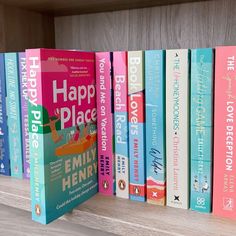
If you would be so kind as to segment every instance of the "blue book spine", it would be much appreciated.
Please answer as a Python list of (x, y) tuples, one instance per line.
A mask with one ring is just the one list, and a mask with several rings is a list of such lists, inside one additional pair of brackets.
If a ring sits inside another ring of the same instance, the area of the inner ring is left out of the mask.
[(147, 202), (160, 205), (165, 205), (166, 201), (166, 173), (165, 140), (165, 68), (165, 52), (162, 50), (151, 50), (149, 51), (145, 51), (145, 87), (146, 91), (145, 95), (146, 113), (146, 167), (147, 179), (146, 177), (147, 185)]
[(6, 175), (9, 176), (10, 174), (10, 160), (9, 156), (8, 129), (7, 123), (6, 104), (6, 86), (5, 73), (4, 58), (4, 54), (1, 53), (0, 56), (0, 174)]
[(5, 64), (6, 78), (7, 100), (7, 109), (9, 137), (9, 148), (11, 168), (11, 176), (18, 178), (23, 178), (23, 170), (22, 147), (21, 120), (20, 97), (20, 85), (18, 69), (18, 57), (17, 53), (5, 53)]
[(213, 115), (213, 49), (207, 48), (209, 49), (193, 49), (191, 52), (191, 149), (191, 181), (190, 206), (192, 210), (206, 213), (211, 212), (212, 206), (212, 157), (213, 153), (212, 148), (212, 137), (213, 123), (212, 124)]

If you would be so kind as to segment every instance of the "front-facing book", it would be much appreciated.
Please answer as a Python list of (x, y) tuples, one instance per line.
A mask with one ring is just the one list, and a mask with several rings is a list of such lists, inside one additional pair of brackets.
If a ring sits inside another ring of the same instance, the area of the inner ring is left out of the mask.
[(96, 139), (96, 119), (95, 94), (94, 53), (71, 51), (40, 49), (26, 50), (29, 105), (29, 122), (31, 182), (32, 214), (33, 220), (46, 224), (58, 218), (92, 196), (97, 192), (97, 162)]

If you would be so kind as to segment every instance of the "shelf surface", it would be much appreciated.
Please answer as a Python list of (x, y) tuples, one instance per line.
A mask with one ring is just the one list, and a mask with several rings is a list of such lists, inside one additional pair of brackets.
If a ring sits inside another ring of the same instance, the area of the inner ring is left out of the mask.
[[(98, 229), (103, 231), (121, 235), (134, 235), (177, 236), (189, 235), (194, 236), (202, 235), (207, 236), (219, 235), (224, 236), (230, 236), (235, 235), (236, 229), (235, 221), (232, 220), (215, 217), (210, 214), (201, 214), (188, 210), (184, 210), (166, 207), (157, 206), (145, 203), (133, 202), (129, 200), (125, 200), (114, 197), (106, 197), (98, 194), (75, 209), (71, 213), (67, 214), (60, 219), (74, 224), (87, 226), (94, 229)], [(1, 204), (25, 210), (30, 211), (30, 194), (29, 181), (25, 181), (0, 176), (0, 200)]]
[(41, 225), (37, 223), (30, 220), (31, 216), (30, 212), (25, 211), (15, 208), (3, 205), (0, 202), (0, 213), (1, 211), (0, 218), (0, 224), (1, 228), (0, 235), (15, 236), (115, 236), (117, 235), (95, 229), (92, 229), (85, 226), (75, 224), (65, 221), (56, 221), (46, 226), (45, 225)]
[(66, 0), (68, 1), (62, 0), (20, 0), (22, 1), (16, 0), (0, 0), (0, 3), (6, 5), (24, 8), (26, 9), (44, 13), (52, 14), (56, 16), (66, 15), (83, 14), (89, 13), (109, 11), (139, 8), (156, 6), (165, 5), (183, 3), (187, 2), (206, 1), (204, 0), (128, 0), (130, 1), (124, 0)]

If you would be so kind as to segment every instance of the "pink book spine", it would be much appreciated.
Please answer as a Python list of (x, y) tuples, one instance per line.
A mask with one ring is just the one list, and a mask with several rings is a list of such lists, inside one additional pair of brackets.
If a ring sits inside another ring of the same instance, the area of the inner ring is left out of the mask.
[(97, 52), (96, 55), (96, 76), (97, 98), (97, 114), (98, 120), (97, 124), (98, 134), (98, 170), (99, 188), (99, 192), (106, 195), (114, 195), (114, 166), (113, 143), (113, 129), (112, 98), (112, 82), (111, 71), (112, 67), (111, 58), (111, 52)]
[(214, 176), (213, 199), (213, 214), (220, 216), (236, 219), (236, 151), (234, 143), (236, 139), (236, 47), (218, 47), (216, 50), (215, 79), (215, 107), (214, 128), (215, 126), (214, 135)]
[(123, 51), (117, 51), (113, 53), (113, 60), (114, 76), (113, 80), (114, 100), (114, 130), (115, 158), (116, 192), (116, 196), (119, 197), (129, 199), (129, 152), (128, 129), (128, 83), (127, 52)]

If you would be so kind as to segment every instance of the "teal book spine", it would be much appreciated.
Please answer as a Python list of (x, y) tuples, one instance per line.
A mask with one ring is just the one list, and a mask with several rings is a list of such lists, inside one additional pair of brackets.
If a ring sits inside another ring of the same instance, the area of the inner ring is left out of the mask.
[(145, 95), (146, 117), (146, 173), (147, 195), (147, 202), (160, 205), (165, 205), (166, 201), (166, 168), (165, 145), (165, 51), (161, 50), (150, 50), (145, 52), (145, 85), (146, 91)]
[(6, 80), (7, 102), (8, 127), (9, 133), (9, 152), (10, 156), (11, 176), (18, 178), (23, 178), (23, 170), (22, 147), (22, 140), (21, 115), (20, 92), (20, 85), (18, 67), (18, 57), (17, 53), (5, 53), (5, 62)]
[(212, 206), (212, 159), (213, 151), (212, 147), (213, 115), (213, 66), (214, 58), (213, 49), (208, 48), (206, 49), (195, 49), (191, 50), (191, 125), (190, 129), (191, 135), (191, 178), (190, 207), (192, 210), (206, 213), (211, 212)]

